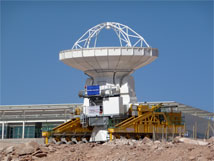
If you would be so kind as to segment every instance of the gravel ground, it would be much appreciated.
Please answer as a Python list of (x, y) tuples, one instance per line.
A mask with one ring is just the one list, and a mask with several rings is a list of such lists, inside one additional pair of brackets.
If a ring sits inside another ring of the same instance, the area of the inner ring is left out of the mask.
[(195, 140), (184, 138), (176, 138), (171, 142), (164, 142), (156, 141), (154, 142), (147, 138), (138, 141), (134, 140), (121, 139), (115, 140), (111, 142), (107, 142), (103, 144), (91, 143), (86, 143), (67, 145), (68, 144), (55, 145), (57, 144), (40, 145), (35, 142), (30, 142), (22, 144), (11, 145), (0, 145), (0, 160), (3, 161), (79, 161), (143, 161), (208, 161), (206, 160), (214, 161), (214, 137), (213, 137), (206, 141), (200, 140)]

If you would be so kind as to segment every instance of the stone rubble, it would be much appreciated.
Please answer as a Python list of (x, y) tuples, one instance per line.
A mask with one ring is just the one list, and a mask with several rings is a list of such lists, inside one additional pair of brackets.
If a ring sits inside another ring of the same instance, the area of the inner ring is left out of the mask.
[(214, 161), (214, 136), (206, 140), (195, 140), (187, 138), (177, 137), (173, 140), (169, 142), (165, 141), (158, 141), (160, 140), (153, 141), (146, 137), (144, 139), (140, 140), (125, 139), (125, 138), (113, 140), (102, 144), (94, 143), (66, 144), (62, 144), (58, 145), (56, 144), (40, 145), (35, 142), (31, 142), (20, 144), (9, 145), (4, 147), (0, 145), (0, 161), (64, 161), (97, 161), (95, 160), (104, 161), (145, 161), (149, 160), (156, 161)]

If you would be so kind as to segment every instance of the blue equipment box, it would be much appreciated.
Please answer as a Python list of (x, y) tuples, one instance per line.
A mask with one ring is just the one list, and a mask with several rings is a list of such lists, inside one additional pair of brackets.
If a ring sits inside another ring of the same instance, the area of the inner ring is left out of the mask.
[(92, 86), (87, 86), (87, 95), (99, 95), (100, 93), (100, 86), (98, 85), (94, 85)]

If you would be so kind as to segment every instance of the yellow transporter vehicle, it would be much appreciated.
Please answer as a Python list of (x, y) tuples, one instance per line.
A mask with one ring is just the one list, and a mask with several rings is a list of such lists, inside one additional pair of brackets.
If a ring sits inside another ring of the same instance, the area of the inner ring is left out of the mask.
[[(80, 141), (88, 142), (90, 138), (93, 128), (94, 127), (83, 127), (82, 123), (81, 125), (81, 121), (80, 117), (78, 117), (71, 119), (71, 120), (56, 127), (51, 130), (42, 132), (42, 136), (45, 137), (45, 142), (47, 145), (49, 138), (55, 139), (54, 140), (57, 142), (61, 142), (63, 138), (65, 142), (68, 143), (77, 143)], [(80, 115), (80, 110), (81, 109), (77, 108), (75, 110), (75, 115), (78, 116)]]
[(165, 111), (161, 109), (164, 109), (162, 104), (158, 104), (160, 105), (152, 106), (151, 108), (147, 105), (140, 105), (136, 106), (132, 105), (129, 111), (131, 116), (127, 119), (115, 125), (108, 129), (110, 136), (110, 140), (112, 140), (113, 136), (117, 138), (119, 138), (122, 136), (128, 138), (134, 138), (138, 139), (146, 136), (151, 138), (152, 137), (163, 137), (169, 135), (173, 136), (178, 135), (183, 135), (185, 132), (185, 126), (182, 120), (182, 117), (181, 112), (173, 112), (171, 107), (170, 112), (162, 112)]
[[(118, 138), (122, 137), (139, 139), (146, 136), (151, 138), (152, 137), (157, 139), (169, 136), (183, 135), (185, 131), (185, 127), (183, 123), (182, 118), (181, 112), (173, 112), (171, 108), (167, 108), (160, 104), (150, 107), (146, 103), (145, 105), (139, 104), (141, 105), (131, 105), (127, 114), (119, 118), (109, 118), (108, 126), (109, 138), (111, 140), (114, 138)], [(46, 143), (48, 143), (48, 138), (53, 137), (57, 143), (58, 142), (62, 141), (62, 137), (67, 143), (78, 143), (79, 141), (88, 142), (90, 139), (94, 127), (81, 124), (81, 119), (78, 117), (60, 125), (48, 132), (43, 132), (43, 135), (46, 139)], [(78, 108), (76, 114), (80, 112)], [(168, 111), (165, 110), (168, 109)]]

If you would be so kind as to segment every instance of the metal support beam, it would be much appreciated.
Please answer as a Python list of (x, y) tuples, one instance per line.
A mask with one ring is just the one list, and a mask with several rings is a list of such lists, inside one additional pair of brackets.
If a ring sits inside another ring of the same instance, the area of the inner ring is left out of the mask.
[(25, 131), (25, 121), (23, 121), (22, 134), (22, 139), (24, 139)]
[(2, 141), (4, 138), (4, 122), (2, 122)]

